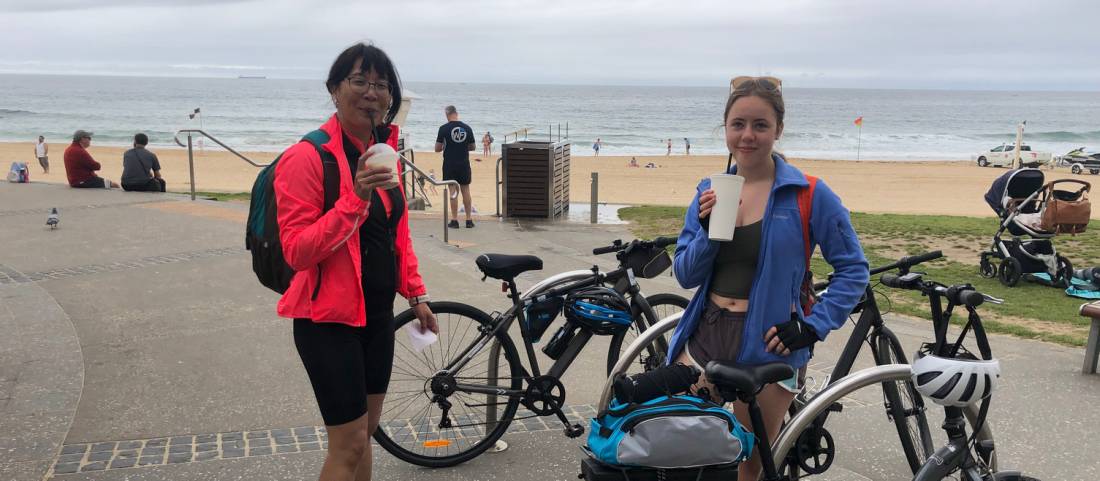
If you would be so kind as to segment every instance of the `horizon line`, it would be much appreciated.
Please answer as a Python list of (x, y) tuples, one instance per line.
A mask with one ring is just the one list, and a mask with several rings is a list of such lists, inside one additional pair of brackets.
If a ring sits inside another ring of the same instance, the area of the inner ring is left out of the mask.
[[(120, 73), (82, 72), (72, 73), (12, 71), (0, 70), (0, 75), (27, 76), (77, 77), (82, 76), (94, 77), (194, 79), (229, 80), (306, 80), (324, 82), (323, 77), (306, 77), (228, 74), (220, 76), (214, 75), (160, 75), (145, 73)], [(563, 83), (496, 81), (469, 81), (411, 80), (405, 79), (404, 83), (501, 85), (542, 86), (597, 87), (662, 87), (724, 89), (725, 85), (715, 86), (692, 84), (657, 84), (639, 83), (635, 84), (613, 83)], [(1059, 92), (1076, 93), (1100, 93), (1100, 89), (1035, 89), (1001, 88), (933, 87), (805, 87), (791, 86), (790, 89), (799, 90), (873, 90), (896, 91), (944, 91), (967, 92), (1038, 92), (1055, 93)]]

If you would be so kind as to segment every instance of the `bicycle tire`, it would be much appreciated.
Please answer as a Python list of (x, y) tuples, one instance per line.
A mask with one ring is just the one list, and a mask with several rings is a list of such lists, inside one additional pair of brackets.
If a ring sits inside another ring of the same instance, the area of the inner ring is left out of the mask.
[[(648, 314), (643, 312), (635, 316), (634, 322), (629, 329), (612, 337), (609, 344), (607, 360), (607, 372), (610, 377), (616, 363), (621, 355), (622, 348), (632, 342), (650, 326), (667, 316), (685, 309), (689, 303), (688, 299), (678, 295), (669, 293), (661, 293), (645, 297), (647, 302), (655, 313), (657, 319), (648, 319)], [(628, 370), (624, 374), (643, 372), (664, 364), (664, 358), (669, 350), (667, 341), (663, 336), (641, 354), (634, 366), (640, 370)]]
[[(395, 317), (395, 344), (394, 369), (383, 410), (374, 438), (385, 450), (399, 459), (412, 464), (434, 468), (454, 466), (474, 458), (492, 446), (504, 434), (516, 413), (519, 402), (518, 398), (507, 399), (496, 423), (470, 423), (488, 417), (488, 413), (471, 413), (472, 404), (489, 404), (492, 400), (485, 394), (456, 392), (447, 399), (453, 403), (450, 417), (455, 426), (448, 428), (439, 428), (439, 406), (431, 401), (430, 379), (455, 357), (482, 337), (477, 327), (492, 324), (492, 317), (475, 307), (455, 302), (430, 302), (429, 306), (438, 320), (440, 332), (438, 341), (418, 353), (410, 347), (407, 336), (400, 332), (408, 322), (416, 322), (411, 308)], [(510, 380), (510, 389), (522, 389), (523, 373), (515, 345), (505, 331), (494, 335), (508, 366), (501, 366), (497, 380)], [(457, 379), (488, 379), (490, 345), (486, 345), (461, 371)], [(416, 416), (404, 417), (411, 408)], [(452, 451), (451, 444), (459, 447), (457, 452)]]
[[(911, 380), (881, 383), (886, 401), (887, 413), (895, 424), (900, 442), (908, 463), (913, 473), (917, 472), (933, 452), (932, 437), (928, 426), (923, 399), (917, 391)], [(876, 347), (874, 353), (877, 365), (892, 364), (909, 364), (898, 339), (889, 329), (881, 327), (873, 337)]]

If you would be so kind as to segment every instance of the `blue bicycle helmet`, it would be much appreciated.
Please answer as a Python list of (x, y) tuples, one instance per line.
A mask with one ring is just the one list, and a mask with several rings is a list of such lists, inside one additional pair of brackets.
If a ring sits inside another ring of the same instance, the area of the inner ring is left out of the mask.
[(593, 286), (576, 290), (567, 295), (564, 310), (566, 318), (577, 325), (585, 327), (598, 335), (610, 335), (622, 332), (629, 328), (632, 321), (630, 305), (622, 295), (615, 291), (605, 287)]

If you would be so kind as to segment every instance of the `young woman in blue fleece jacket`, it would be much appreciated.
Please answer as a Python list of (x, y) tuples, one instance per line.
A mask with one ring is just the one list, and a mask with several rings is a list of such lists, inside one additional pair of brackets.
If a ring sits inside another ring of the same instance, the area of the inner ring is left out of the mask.
[[(847, 211), (836, 194), (819, 180), (814, 190), (810, 223), (810, 247), (819, 246), (826, 261), (834, 268), (834, 277), (827, 292), (806, 317), (799, 305), (800, 288), (807, 269), (797, 193), (809, 185), (805, 175), (772, 150), (783, 131), (784, 106), (780, 80), (768, 77), (741, 77), (734, 79), (723, 117), (726, 144), (735, 163), (729, 171), (745, 178), (732, 242), (709, 241), (707, 229), (715, 198), (709, 178), (703, 179), (689, 208), (676, 248), (674, 272), (683, 288), (698, 288), (672, 338), (668, 359), (702, 368), (711, 360), (731, 360), (750, 365), (781, 361), (790, 364), (798, 373), (794, 378), (767, 387), (758, 396), (770, 439), (775, 439), (787, 408), (803, 385), (811, 345), (841, 326), (861, 296), (869, 278), (868, 265)], [(740, 469), (739, 480), (757, 480), (760, 468), (757, 455)], [(733, 408), (742, 425), (751, 426), (746, 405), (737, 402)], [(714, 388), (703, 380), (698, 387)]]

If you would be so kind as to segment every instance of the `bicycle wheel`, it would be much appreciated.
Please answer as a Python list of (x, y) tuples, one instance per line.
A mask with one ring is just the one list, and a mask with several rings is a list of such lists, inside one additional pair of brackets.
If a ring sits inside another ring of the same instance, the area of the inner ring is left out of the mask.
[[(895, 423), (903, 450), (912, 471), (916, 473), (933, 452), (932, 438), (928, 426), (923, 400), (910, 379), (902, 381), (883, 382), (882, 386), (886, 402), (887, 414)], [(909, 364), (898, 339), (889, 329), (883, 327), (874, 335), (875, 355), (877, 365), (894, 364)]]
[[(656, 319), (648, 319), (648, 314), (643, 312), (635, 315), (634, 322), (628, 330), (612, 337), (608, 350), (607, 365), (607, 371), (609, 376), (620, 357), (623, 348), (630, 345), (637, 337), (649, 327), (664, 318), (675, 313), (685, 310), (688, 304), (689, 300), (676, 294), (662, 293), (646, 297), (647, 302), (653, 310)], [(663, 365), (668, 349), (668, 339), (663, 335), (643, 351), (638, 358), (624, 374), (629, 375), (635, 373), (647, 371)]]
[[(492, 446), (504, 433), (516, 413), (519, 399), (456, 390), (444, 398), (452, 405), (448, 414), (452, 427), (440, 427), (442, 409), (439, 402), (433, 402), (432, 382), (437, 373), (485, 337), (479, 327), (491, 325), (493, 321), (486, 313), (472, 306), (453, 302), (430, 302), (429, 306), (437, 319), (440, 332), (438, 341), (418, 353), (412, 347), (406, 334), (401, 331), (408, 322), (417, 322), (410, 308), (395, 318), (395, 350), (393, 371), (379, 425), (374, 435), (375, 440), (392, 455), (406, 462), (427, 467), (448, 467), (470, 460)], [(499, 343), (504, 360), (495, 379), (489, 379), (490, 362), (501, 362), (490, 358), (492, 344), (487, 343), (459, 372), (453, 373), (454, 382), (502, 387), (517, 390), (522, 388), (522, 369), (515, 346), (505, 332), (495, 335), (495, 342)]]

